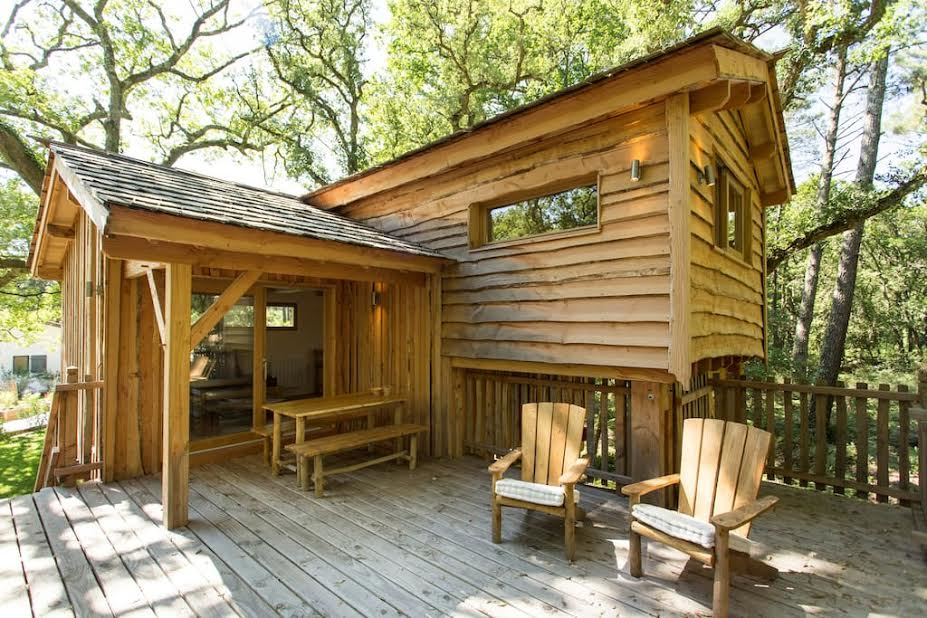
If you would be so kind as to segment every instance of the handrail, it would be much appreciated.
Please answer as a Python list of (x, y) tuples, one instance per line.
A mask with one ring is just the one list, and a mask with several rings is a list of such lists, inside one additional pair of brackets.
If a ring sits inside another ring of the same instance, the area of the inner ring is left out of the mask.
[(86, 412), (91, 411), (93, 406), (80, 404), (81, 392), (86, 397), (91, 391), (102, 389), (104, 384), (102, 381), (77, 382), (78, 371), (76, 367), (68, 367), (66, 371), (66, 382), (57, 385), (52, 397), (42, 453), (36, 475), (33, 491), (39, 491), (45, 487), (54, 486), (64, 478), (87, 477), (101, 468), (99, 449), (95, 443), (92, 418), (87, 418)]

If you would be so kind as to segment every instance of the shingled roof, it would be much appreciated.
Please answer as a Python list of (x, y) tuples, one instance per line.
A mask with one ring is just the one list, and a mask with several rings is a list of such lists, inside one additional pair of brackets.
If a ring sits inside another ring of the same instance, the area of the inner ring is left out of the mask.
[(397, 238), (356, 221), (306, 204), (293, 196), (226, 181), (187, 171), (155, 164), (132, 158), (60, 143), (52, 142), (49, 147), (54, 156), (70, 170), (91, 196), (104, 207), (117, 206), (140, 209), (194, 219), (399, 252), (412, 255), (445, 258), (442, 254), (420, 245)]

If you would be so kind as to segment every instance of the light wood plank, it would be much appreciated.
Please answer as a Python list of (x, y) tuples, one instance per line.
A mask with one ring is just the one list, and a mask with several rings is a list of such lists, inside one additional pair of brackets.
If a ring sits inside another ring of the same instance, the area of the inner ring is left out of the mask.
[(10, 502), (22, 564), (29, 590), (28, 600), (31, 604), (32, 613), (36, 616), (62, 618), (74, 615), (64, 584), (53, 554), (45, 535), (37, 508), (31, 495), (14, 497)]
[(185, 264), (168, 264), (166, 268), (166, 328), (163, 409), (162, 503), (164, 507), (164, 525), (169, 529), (186, 525), (188, 518), (189, 420), (190, 410), (189, 384), (191, 327), (190, 322), (191, 300), (191, 267)]
[(53, 489), (47, 488), (34, 495), (35, 500), (50, 547), (57, 561), (64, 585), (73, 606), (74, 613), (79, 616), (110, 616), (114, 613), (95, 577), (91, 566), (81, 547), (75, 532), (71, 527), (57, 496)]

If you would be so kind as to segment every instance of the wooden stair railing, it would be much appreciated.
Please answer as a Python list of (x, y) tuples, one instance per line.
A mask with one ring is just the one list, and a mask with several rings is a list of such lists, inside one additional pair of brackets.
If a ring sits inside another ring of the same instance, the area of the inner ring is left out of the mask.
[(95, 391), (102, 388), (103, 381), (93, 381), (77, 382), (77, 367), (67, 367), (65, 382), (57, 386), (53, 395), (49, 413), (43, 449), (35, 480), (34, 491), (38, 491), (45, 487), (54, 486), (64, 481), (72, 482), (80, 478), (89, 479), (93, 473), (101, 469), (102, 463), (96, 437), (98, 425), (96, 418), (94, 401)]

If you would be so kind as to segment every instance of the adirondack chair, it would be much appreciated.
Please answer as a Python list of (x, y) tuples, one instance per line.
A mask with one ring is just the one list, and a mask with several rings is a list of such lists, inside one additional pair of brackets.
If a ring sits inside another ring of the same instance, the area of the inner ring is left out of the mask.
[[(585, 513), (578, 505), (579, 495), (574, 485), (581, 480), (589, 463), (588, 459), (579, 457), (586, 411), (583, 407), (562, 403), (534, 403), (522, 405), (522, 446), (510, 452), (489, 467), (492, 477), (492, 504), (493, 520), (492, 539), (494, 543), (501, 543), (501, 507), (514, 507), (547, 513), (564, 519), (565, 533), (565, 551), (567, 559), (571, 561), (575, 558), (575, 521), (584, 519)], [(521, 480), (503, 478), (504, 473), (517, 460), (521, 460)]]
[[(731, 571), (772, 579), (778, 574), (775, 569), (750, 557), (750, 543), (747, 538), (752, 520), (772, 508), (779, 499), (774, 497), (756, 499), (771, 438), (769, 433), (743, 424), (712, 419), (688, 419), (684, 421), (680, 473), (640, 482), (623, 487), (622, 492), (628, 496), (631, 514), (629, 570), (633, 577), (642, 577), (641, 535), (685, 552), (696, 560), (714, 568), (713, 612), (717, 618), (727, 616)], [(640, 503), (642, 495), (677, 484), (679, 488), (678, 511)]]

